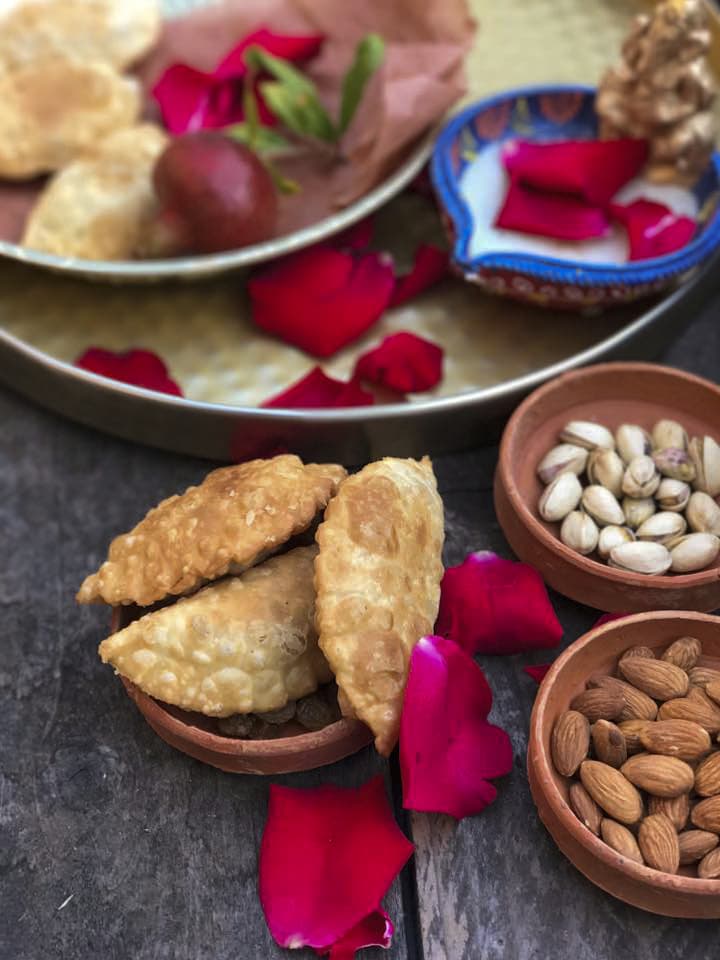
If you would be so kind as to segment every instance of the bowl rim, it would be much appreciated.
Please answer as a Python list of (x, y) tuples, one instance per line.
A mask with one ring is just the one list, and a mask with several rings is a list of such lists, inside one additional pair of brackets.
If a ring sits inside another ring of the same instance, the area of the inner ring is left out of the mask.
[(710, 623), (720, 628), (720, 617), (693, 611), (664, 611), (660, 610), (630, 615), (592, 628), (567, 647), (555, 660), (540, 684), (531, 713), (528, 743), (528, 766), (532, 755), (536, 772), (541, 780), (543, 797), (568, 832), (590, 853), (609, 867), (627, 874), (635, 879), (670, 892), (681, 890), (686, 893), (717, 896), (720, 892), (720, 879), (704, 879), (676, 874), (668, 874), (637, 863), (619, 854), (582, 824), (562, 796), (554, 781), (549, 754), (544, 748), (540, 731), (545, 714), (548, 709), (555, 681), (564, 667), (578, 651), (599, 641), (602, 637), (619, 629), (625, 630), (639, 622), (671, 620)]
[(649, 576), (612, 567), (575, 552), (545, 528), (533, 514), (517, 485), (511, 466), (510, 450), (520, 423), (537, 402), (558, 391), (562, 391), (575, 381), (615, 371), (630, 372), (638, 375), (663, 373), (667, 377), (706, 389), (715, 394), (716, 399), (720, 404), (720, 387), (705, 378), (667, 365), (641, 362), (608, 362), (569, 371), (539, 387), (523, 400), (510, 417), (504, 429), (500, 443), (497, 470), (505, 492), (512, 508), (531, 536), (584, 574), (599, 577), (618, 586), (630, 584), (640, 587), (652, 587), (662, 589), (684, 589), (712, 583), (720, 578), (720, 567), (713, 567), (692, 573)]
[[(578, 287), (634, 286), (670, 279), (699, 265), (720, 245), (720, 202), (715, 208), (701, 232), (682, 248), (664, 256), (622, 264), (604, 263), (589, 263), (583, 260), (501, 251), (485, 253), (473, 257), (469, 255), (468, 245), (472, 229), (472, 217), (456, 186), (457, 180), (449, 160), (449, 147), (478, 113), (511, 100), (542, 95), (576, 93), (594, 97), (597, 88), (583, 84), (540, 84), (513, 88), (473, 102), (458, 113), (442, 128), (433, 147), (430, 165), (431, 176), (438, 199), (455, 226), (455, 239), (452, 252), (453, 261), (465, 273), (473, 274), (482, 269), (513, 271), (547, 281)], [(720, 181), (720, 151), (714, 150), (708, 166)]]

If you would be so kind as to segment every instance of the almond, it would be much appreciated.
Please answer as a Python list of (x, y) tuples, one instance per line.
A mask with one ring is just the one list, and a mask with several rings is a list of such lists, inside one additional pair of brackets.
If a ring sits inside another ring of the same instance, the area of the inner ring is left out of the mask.
[(592, 725), (591, 734), (595, 754), (599, 760), (617, 768), (621, 766), (627, 759), (627, 749), (624, 736), (618, 727), (610, 721), (600, 719)]
[(715, 879), (720, 878), (720, 849), (716, 848), (707, 854), (700, 862), (697, 869), (698, 877), (702, 879)]
[(703, 830), (691, 829), (679, 833), (678, 837), (680, 853), (680, 864), (685, 865), (696, 862), (704, 857), (711, 851), (716, 848), (720, 839), (717, 834)]
[(708, 707), (704, 700), (689, 697), (670, 700), (662, 703), (657, 716), (661, 720), (684, 719), (698, 724), (712, 734), (720, 731), (720, 709)]
[(688, 821), (690, 810), (690, 799), (688, 794), (682, 794), (674, 798), (670, 798), (651, 796), (649, 799), (648, 808), (650, 814), (663, 813), (668, 817), (678, 832), (684, 829)]
[(693, 825), (701, 829), (720, 834), (720, 796), (714, 796), (701, 801), (694, 806), (691, 812), (691, 820)]
[(695, 666), (689, 670), (689, 677), (691, 684), (704, 687), (711, 682), (720, 680), (720, 670), (702, 666)]
[(636, 755), (627, 760), (621, 768), (622, 775), (637, 787), (655, 796), (664, 797), (675, 797), (692, 789), (694, 782), (694, 771), (683, 761), (673, 757), (646, 754), (648, 755)]
[(621, 661), (627, 658), (638, 657), (653, 659), (655, 658), (655, 653), (651, 648), (641, 645), (637, 645), (627, 649), (620, 658)]
[(597, 836), (600, 831), (601, 822), (603, 818), (602, 813), (599, 807), (592, 798), (581, 783), (575, 782), (570, 786), (569, 793), (569, 802), (571, 807), (578, 818), (587, 828)]
[(648, 727), (652, 725), (652, 721), (640, 719), (631, 719), (619, 723), (619, 728), (625, 738), (628, 754), (636, 753), (644, 749), (641, 740), (641, 733)]
[(592, 724), (600, 719), (613, 720), (617, 719), (624, 708), (625, 704), (622, 694), (616, 690), (610, 690), (603, 687), (586, 690), (577, 696), (570, 704), (570, 708), (583, 714)]
[(616, 769), (598, 761), (585, 760), (580, 767), (580, 775), (582, 783), (592, 798), (610, 817), (625, 824), (632, 824), (639, 820), (643, 813), (642, 799), (637, 789)]
[(687, 691), (689, 683), (687, 674), (674, 664), (659, 660), (644, 658), (631, 658), (620, 662), (618, 666), (619, 671), (627, 681), (653, 698), (663, 701), (684, 696)]
[(551, 740), (551, 753), (556, 770), (564, 776), (573, 776), (580, 764), (588, 755), (590, 740), (590, 725), (588, 720), (583, 714), (573, 710), (568, 710), (559, 715), (554, 725)]
[(702, 652), (702, 647), (700, 641), (692, 637), (681, 637), (670, 645), (662, 655), (662, 660), (674, 664), (686, 672), (694, 666)]
[(651, 720), (655, 719), (658, 709), (657, 704), (646, 694), (627, 682), (611, 676), (595, 676), (589, 682), (589, 687), (619, 691), (623, 697), (624, 706), (619, 717), (620, 721), (632, 719), (646, 719)]
[(711, 746), (710, 736), (705, 729), (695, 722), (677, 719), (675, 720), (663, 720), (650, 724), (640, 735), (641, 744), (651, 753), (660, 754), (676, 757), (682, 760), (696, 760), (710, 752)]
[(638, 835), (638, 843), (643, 857), (647, 865), (661, 871), (673, 874), (677, 872), (679, 866), (680, 856), (678, 837), (671, 821), (663, 814), (653, 814), (643, 819), (640, 825)]
[(628, 828), (609, 818), (603, 818), (601, 825), (601, 836), (605, 843), (620, 854), (638, 863), (644, 863), (643, 858), (635, 838)]
[(705, 688), (707, 696), (720, 705), (720, 680), (715, 680), (708, 683)]
[(708, 797), (720, 794), (720, 750), (705, 759), (698, 767), (695, 773), (695, 790), (701, 796)]

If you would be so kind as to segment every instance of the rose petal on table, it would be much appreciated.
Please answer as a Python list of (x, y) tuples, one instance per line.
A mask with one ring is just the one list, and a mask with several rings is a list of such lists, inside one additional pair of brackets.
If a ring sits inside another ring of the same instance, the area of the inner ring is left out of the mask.
[(378, 346), (359, 357), (355, 367), (354, 376), (400, 393), (420, 392), (431, 389), (441, 381), (444, 351), (436, 344), (410, 332), (401, 332), (387, 336)]
[(603, 209), (580, 198), (560, 193), (543, 192), (511, 180), (503, 205), (494, 222), (494, 227), (530, 234), (565, 240), (581, 240), (604, 235), (609, 231), (610, 223)]
[(431, 244), (421, 244), (416, 252), (412, 268), (408, 273), (398, 277), (390, 303), (391, 308), (400, 305), (412, 299), (444, 278), (448, 274), (449, 257), (448, 252)]
[(572, 195), (593, 204), (606, 205), (623, 185), (639, 174), (648, 157), (648, 142), (642, 139), (622, 138), (611, 140), (569, 140), (560, 142), (542, 143), (518, 140), (507, 142), (502, 151), (503, 162), (510, 177), (521, 185), (539, 190)]
[(359, 337), (377, 321), (388, 305), (394, 285), (394, 271), (392, 261), (387, 255), (375, 253), (356, 255), (322, 245), (307, 249), (283, 259), (258, 272), (247, 284), (252, 318), (258, 327), (315, 356), (328, 357)]
[(381, 775), (376, 776), (357, 789), (325, 785), (312, 789), (299, 789), (271, 784), (267, 819), (259, 853), (259, 894), (270, 932), (280, 946), (291, 948), (307, 946), (326, 952), (336, 943), (361, 938), (356, 931), (359, 924), (364, 937), (366, 919), (380, 909), (380, 902), (398, 873), (413, 852), (413, 847), (396, 824)]
[(627, 205), (613, 204), (609, 207), (611, 215), (625, 226), (628, 235), (629, 251), (628, 257), (630, 261), (644, 260), (669, 254), (687, 245), (694, 236), (698, 224), (690, 217), (677, 215), (664, 204), (640, 198)]
[(260, 405), (264, 408), (320, 409), (374, 405), (374, 396), (363, 389), (357, 378), (347, 382), (330, 377), (317, 365), (306, 375), (290, 387)]
[(462, 564), (447, 569), (442, 580), (440, 606), (435, 632), (457, 642), (469, 653), (496, 654), (503, 655), (556, 646), (562, 637), (563, 631), (551, 604), (544, 584), (538, 571), (526, 564), (505, 559), (491, 552), (471, 553)]
[(552, 665), (552, 663), (543, 663), (545, 664), (527, 665), (522, 668), (524, 672), (534, 680), (538, 684), (540, 684)]
[(336, 248), (343, 250), (363, 251), (367, 249), (372, 241), (374, 230), (374, 218), (369, 215), (335, 236), (333, 243)]
[(400, 760), (403, 789), (403, 805), (406, 809), (447, 813), (458, 819), (478, 813), (496, 798), (496, 788), (487, 780), (508, 774), (512, 767), (512, 745), (506, 732), (486, 720), (492, 705), (492, 692), (481, 669), (458, 644), (443, 637), (423, 637), (413, 649), (401, 717), (400, 738)]
[[(394, 927), (387, 913), (380, 908), (367, 916), (348, 933), (331, 947), (329, 954), (329, 960), (353, 960), (357, 951), (364, 948), (373, 946), (388, 949), (391, 945)], [(319, 950), (319, 955), (325, 951)]]
[(170, 378), (168, 368), (159, 356), (152, 351), (136, 348), (120, 353), (97, 347), (89, 347), (75, 362), (76, 366), (96, 374), (132, 385), (173, 395), (183, 396), (182, 390), (175, 381)]

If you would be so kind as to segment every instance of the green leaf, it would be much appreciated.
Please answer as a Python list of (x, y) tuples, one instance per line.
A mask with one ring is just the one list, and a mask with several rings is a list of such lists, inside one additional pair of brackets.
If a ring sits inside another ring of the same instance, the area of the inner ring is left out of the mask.
[(340, 135), (344, 133), (349, 126), (361, 100), (367, 84), (369, 80), (382, 63), (385, 50), (385, 43), (381, 36), (371, 33), (363, 38), (357, 45), (353, 62), (343, 80), (339, 124)]
[(332, 143), (337, 140), (338, 132), (321, 103), (305, 91), (281, 82), (270, 81), (261, 84), (262, 94), (271, 112), (281, 120), (292, 131), (302, 137), (311, 137)]
[(257, 152), (263, 154), (288, 150), (292, 147), (290, 142), (273, 128), (262, 125), (258, 125), (253, 131), (251, 123), (238, 123), (223, 129), (223, 133), (235, 140), (251, 148)]

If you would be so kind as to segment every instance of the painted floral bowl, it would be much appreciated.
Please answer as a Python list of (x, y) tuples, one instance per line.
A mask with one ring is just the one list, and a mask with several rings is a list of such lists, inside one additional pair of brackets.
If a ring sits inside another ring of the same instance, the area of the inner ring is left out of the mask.
[(596, 139), (595, 89), (586, 86), (557, 86), (515, 89), (474, 103), (455, 116), (442, 130), (436, 142), (431, 163), (432, 181), (453, 246), (452, 260), (455, 271), (487, 291), (544, 306), (578, 309), (624, 303), (658, 293), (687, 279), (720, 245), (720, 155), (716, 152), (701, 179), (689, 190), (671, 185), (654, 185), (638, 180), (624, 188), (618, 196), (630, 201), (640, 195), (665, 203), (677, 213), (693, 213), (699, 226), (691, 242), (673, 253), (650, 259), (624, 262), (624, 238), (618, 233), (599, 241), (584, 241), (580, 244), (534, 237), (492, 227), (506, 191), (507, 177), (500, 159), (501, 144), (512, 139), (547, 141)]

